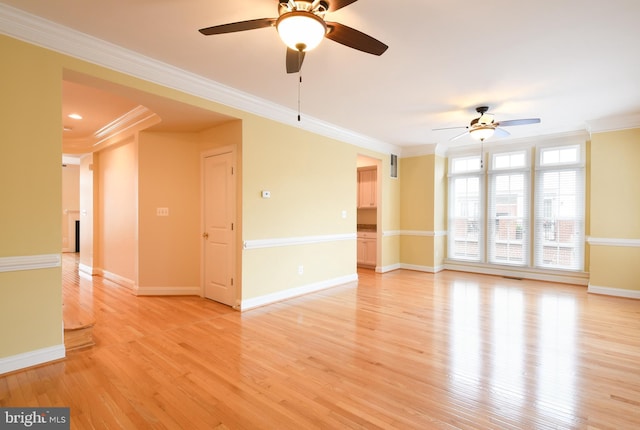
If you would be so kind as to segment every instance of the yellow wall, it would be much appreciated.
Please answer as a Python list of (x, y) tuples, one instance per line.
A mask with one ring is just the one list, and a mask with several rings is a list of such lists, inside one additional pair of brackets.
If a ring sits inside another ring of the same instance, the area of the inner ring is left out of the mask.
[(400, 251), (400, 236), (396, 234), (388, 235), (383, 233), (392, 231), (396, 232), (401, 229), (400, 212), (402, 172), (399, 164), (398, 166), (398, 178), (390, 178), (390, 154), (380, 155), (379, 153), (378, 157), (382, 157), (379, 170), (378, 177), (382, 184), (382, 194), (379, 199), (380, 224), (383, 232), (382, 243), (378, 245), (378, 252), (382, 254), (381, 267), (396, 267), (401, 262)]
[[(640, 128), (613, 132), (592, 134), (591, 146), (591, 235), (595, 237), (618, 238), (640, 238)], [(614, 223), (611, 216), (615, 216)]]
[[(62, 232), (61, 157), (61, 68), (54, 61), (54, 53), (0, 35), (0, 51), (3, 57), (0, 72), (0, 197), (3, 209), (0, 213), (0, 257), (18, 257), (60, 253)], [(54, 268), (0, 273), (0, 358), (55, 346), (62, 344), (61, 270)]]
[[(612, 239), (613, 244), (604, 244), (591, 243), (590, 248), (590, 286), (628, 290), (640, 290), (640, 248), (637, 244), (640, 239), (640, 167), (640, 128), (593, 134), (591, 140), (590, 175), (590, 235), (595, 241), (603, 239)], [(636, 240), (636, 246), (623, 246), (615, 241)]]
[(446, 191), (445, 158), (432, 154), (420, 156), (404, 158), (400, 160), (400, 167), (402, 174), (400, 197), (400, 223), (403, 233), (400, 239), (400, 259), (403, 264), (430, 271), (438, 269), (444, 262), (444, 237), (439, 235), (446, 227), (445, 189)]
[[(245, 241), (269, 240), (355, 233), (356, 221), (356, 151), (352, 146), (292, 127), (285, 127), (267, 120), (258, 118), (243, 122), (243, 155), (242, 159), (243, 179), (243, 237)], [(253, 298), (355, 273), (356, 263), (356, 241), (354, 240), (243, 250), (243, 299)], [(261, 190), (270, 190), (271, 196), (268, 200), (261, 197)], [(302, 264), (305, 272), (300, 276), (297, 269)], [(347, 212), (346, 220), (341, 217), (343, 209)]]
[[(241, 175), (238, 179), (239, 241), (314, 236), (353, 235), (353, 239), (291, 246), (244, 250), (238, 245), (238, 265), (242, 272), (242, 299), (253, 298), (302, 286), (317, 285), (356, 274), (356, 162), (358, 151), (381, 161), (381, 197), (385, 203), (380, 216), (382, 229), (399, 229), (399, 180), (389, 179), (388, 156), (263, 118), (3, 36), (0, 40), (3, 63), (0, 73), (2, 85), (0, 142), (3, 182), (13, 186), (2, 188), (3, 207), (10, 208), (0, 213), (3, 240), (0, 244), (0, 257), (61, 253), (61, 85), (63, 77), (86, 75), (220, 113), (238, 119), (215, 130), (202, 133), (195, 140), (199, 151), (226, 144), (237, 144), (238, 165)], [(81, 176), (93, 182), (93, 191), (82, 189), (80, 198), (81, 226), (103, 233), (94, 241), (81, 235), (83, 250), (80, 262), (92, 269), (100, 268), (132, 281), (154, 286), (170, 278), (170, 283), (193, 283), (191, 268), (183, 279), (173, 272), (157, 277), (144, 269), (153, 260), (168, 259), (167, 255), (138, 254), (137, 246), (148, 247), (160, 240), (148, 238), (161, 229), (161, 220), (148, 215), (161, 203), (162, 194), (147, 190), (140, 200), (137, 195), (138, 173), (141, 187), (149, 186), (165, 167), (178, 176), (192, 160), (172, 140), (160, 135), (143, 136), (141, 149), (137, 140), (124, 142), (82, 159)], [(0, 273), (0, 322), (3, 328), (0, 358), (62, 344), (61, 273), (59, 268)], [(167, 165), (168, 158), (145, 148), (152, 140), (166, 148), (185, 164), (179, 167)], [(398, 263), (397, 237), (386, 238), (382, 261)], [(136, 242), (138, 213), (145, 224), (140, 230), (144, 243)], [(264, 189), (272, 191), (271, 199), (262, 199), (259, 192)], [(297, 273), (299, 264), (305, 266), (302, 276)], [(158, 169), (150, 164), (155, 161), (165, 166)], [(139, 149), (146, 159), (138, 161)], [(137, 272), (139, 262), (143, 264), (143, 272)]]

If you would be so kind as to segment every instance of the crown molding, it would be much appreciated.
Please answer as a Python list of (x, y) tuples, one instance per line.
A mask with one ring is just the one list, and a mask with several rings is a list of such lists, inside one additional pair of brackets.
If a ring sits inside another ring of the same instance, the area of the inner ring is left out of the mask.
[(137, 131), (138, 132), (161, 122), (161, 118), (156, 114), (144, 106), (140, 105), (100, 128), (92, 135), (88, 137), (75, 139), (63, 139), (63, 149), (66, 154), (81, 154), (98, 151), (112, 145), (120, 143), (133, 137)]
[(381, 153), (401, 153), (400, 147), (334, 125), (306, 115), (301, 122), (297, 122), (297, 112), (290, 109), (165, 63), (105, 41), (0, 3), (0, 33), (36, 45), (151, 82), (281, 123), (295, 127)]
[(613, 131), (636, 128), (640, 128), (640, 114), (633, 114), (631, 115), (621, 116), (617, 117), (594, 120), (587, 122), (587, 129), (590, 134)]
[(435, 144), (427, 144), (408, 146), (402, 148), (401, 156), (405, 158), (421, 156), (430, 155), (446, 156), (446, 149), (443, 145), (434, 143)]

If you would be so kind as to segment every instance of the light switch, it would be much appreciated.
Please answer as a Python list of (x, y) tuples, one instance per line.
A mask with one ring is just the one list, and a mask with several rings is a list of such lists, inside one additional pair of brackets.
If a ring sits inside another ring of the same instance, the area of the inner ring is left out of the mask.
[(166, 207), (159, 207), (161, 208), (157, 208), (157, 216), (169, 216), (169, 209)]

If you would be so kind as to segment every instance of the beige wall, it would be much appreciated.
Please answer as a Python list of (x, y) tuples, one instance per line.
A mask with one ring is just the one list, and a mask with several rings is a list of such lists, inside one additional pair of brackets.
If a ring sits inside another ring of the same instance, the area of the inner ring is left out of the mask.
[(115, 276), (119, 281), (131, 286), (137, 284), (138, 230), (138, 166), (137, 162), (138, 144), (133, 138), (126, 142), (103, 150), (98, 153), (99, 165), (97, 171), (99, 195), (98, 214), (100, 228), (96, 230), (100, 259), (98, 265), (103, 271)]
[[(592, 239), (589, 256), (590, 287), (596, 287), (640, 291), (640, 246), (636, 243), (640, 242), (640, 167), (640, 128), (612, 132), (598, 133), (592, 134), (590, 157), (590, 224), (589, 233)], [(628, 241), (632, 241), (636, 244), (630, 247)], [(604, 238), (606, 244), (601, 243)]]
[[(61, 84), (61, 68), (53, 61), (54, 53), (0, 35), (0, 51), (3, 55), (0, 70), (0, 179), (0, 199), (3, 209), (0, 213), (0, 257), (23, 257), (60, 253), (62, 232), (61, 157), (61, 121), (60, 114)], [(61, 270), (57, 267), (44, 269), (0, 272), (0, 358), (62, 345)]]
[(80, 165), (67, 164), (62, 166), (62, 226), (62, 249), (68, 252), (75, 252), (75, 220), (79, 218), (80, 174)]
[[(149, 287), (198, 287), (200, 283), (200, 247), (201, 243), (200, 230), (200, 179), (199, 136), (193, 133), (173, 133), (141, 132), (139, 138), (139, 214), (139, 265), (138, 286), (142, 288)], [(168, 208), (170, 216), (157, 216), (157, 208)]]
[(94, 229), (99, 228), (99, 222), (97, 219), (98, 212), (94, 210), (94, 202), (98, 202), (98, 187), (94, 185), (94, 176), (99, 166), (97, 155), (91, 154), (87, 154), (82, 157), (80, 161), (80, 194), (79, 198), (80, 210), (80, 253), (79, 260), (82, 270), (90, 274), (94, 274), (95, 270), (94, 262), (99, 254), (94, 238)]

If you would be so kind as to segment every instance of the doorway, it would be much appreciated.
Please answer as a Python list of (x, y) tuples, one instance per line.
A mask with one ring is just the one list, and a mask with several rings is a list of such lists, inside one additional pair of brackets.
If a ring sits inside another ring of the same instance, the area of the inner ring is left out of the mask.
[(235, 306), (238, 299), (237, 292), (235, 252), (236, 220), (235, 147), (225, 147), (204, 153), (202, 161), (203, 182), (202, 186), (203, 198), (203, 249), (202, 254), (203, 266), (203, 295), (207, 298), (231, 306)]
[(381, 173), (381, 160), (358, 154), (357, 159), (357, 256), (357, 267), (378, 270), (381, 266), (382, 245), (381, 240), (382, 224)]

